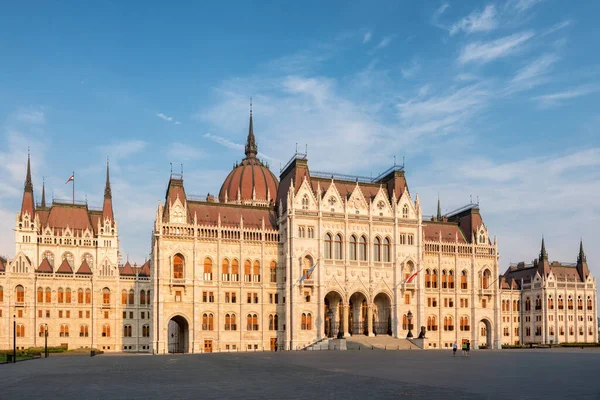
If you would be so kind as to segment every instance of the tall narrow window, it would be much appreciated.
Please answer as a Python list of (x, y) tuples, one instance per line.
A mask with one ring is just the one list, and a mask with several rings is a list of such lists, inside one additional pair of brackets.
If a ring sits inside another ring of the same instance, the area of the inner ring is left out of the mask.
[(452, 270), (450, 270), (448, 274), (448, 288), (453, 289), (454, 289), (454, 271)]
[(308, 195), (305, 194), (302, 199), (302, 209), (306, 210), (307, 209), (308, 209), (309, 204), (309, 200)]
[(130, 305), (134, 305), (135, 303), (135, 293), (133, 289), (132, 288), (129, 292), (128, 304)]
[(255, 282), (260, 282), (261, 280), (260, 266), (260, 262), (257, 260), (255, 260), (253, 264), (253, 276), (252, 281)]
[(65, 292), (65, 303), (70, 304), (72, 300), (72, 296), (71, 295), (72, 293), (70, 288), (67, 288)]
[(102, 330), (102, 337), (110, 337), (110, 325), (108, 324), (104, 324)]
[(427, 288), (431, 288), (431, 272), (428, 268), (425, 272), (425, 287)]
[(140, 305), (145, 305), (146, 303), (146, 295), (145, 290), (141, 290), (140, 295)]
[(174, 256), (173, 261), (173, 279), (184, 279), (184, 261), (183, 257), (179, 254), (178, 254)]
[(349, 248), (349, 259), (354, 261), (355, 260), (357, 259), (357, 239), (355, 235), (351, 235), (350, 239)]
[(368, 255), (367, 246), (367, 240), (365, 236), (361, 236), (360, 238), (359, 245), (359, 259), (362, 261), (367, 261), (367, 253)]
[(204, 276), (203, 276), (205, 281), (212, 281), (212, 261), (210, 258), (206, 257), (204, 260)]
[(390, 262), (390, 239), (386, 237), (383, 242), (383, 247), (382, 252), (383, 258), (383, 262)]
[(121, 304), (123, 305), (127, 305), (127, 294), (126, 290), (122, 290), (121, 297)]
[(437, 288), (438, 286), (438, 281), (437, 270), (434, 269), (433, 271), (432, 278), (432, 288)]
[(251, 281), (251, 262), (250, 260), (246, 260), (244, 264), (244, 281), (249, 282)]
[(230, 277), (230, 267), (229, 260), (226, 258), (225, 257), (222, 261), (222, 280), (225, 281), (229, 281)]
[(87, 304), (91, 304), (91, 291), (90, 289), (86, 289), (85, 294), (85, 303)]
[(103, 305), (110, 305), (110, 289), (106, 288), (105, 287), (102, 291)]
[(331, 234), (327, 233), (325, 236), (324, 245), (324, 255), (326, 259), (332, 259), (332, 238)]
[(465, 290), (466, 289), (468, 288), (467, 281), (467, 271), (465, 270), (464, 269), (461, 273), (461, 289)]
[(231, 263), (231, 280), (234, 281), (239, 281), (239, 263), (237, 259), (233, 259)]
[(446, 270), (442, 270), (441, 279), (441, 284), (443, 289), (447, 288), (447, 274)]
[(78, 304), (84, 304), (84, 293), (83, 289), (79, 288), (77, 292), (77, 300)]
[(276, 267), (277, 269), (277, 264), (274, 260), (270, 262), (270, 282), (275, 283), (277, 282), (277, 276), (276, 271), (277, 273)]
[(335, 237), (335, 259), (340, 260), (343, 258), (342, 245), (342, 236), (339, 234), (338, 233)]
[(377, 237), (376, 237), (374, 242), (373, 253), (373, 258), (375, 262), (380, 262), (381, 260), (381, 240)]
[(404, 204), (402, 211), (402, 217), (406, 219), (407, 217), (408, 219), (408, 211), (409, 213), (408, 205), (406, 204)]
[[(58, 294), (57, 299), (58, 303), (64, 303), (64, 292), (63, 288), (59, 288), (58, 290)], [(17, 302), (19, 301), (17, 295)]]
[(43, 288), (39, 287), (37, 290), (37, 302), (39, 303), (43, 303), (43, 297), (44, 299), (43, 292)]

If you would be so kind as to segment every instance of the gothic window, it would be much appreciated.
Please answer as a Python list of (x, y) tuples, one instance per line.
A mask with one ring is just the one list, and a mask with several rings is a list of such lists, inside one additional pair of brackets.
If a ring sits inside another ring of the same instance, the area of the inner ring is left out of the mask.
[[(587, 310), (591, 311), (592, 309), (593, 311), (593, 305), (592, 300), (590, 296), (588, 296), (587, 299)], [(1, 287), (0, 290), (1, 292)], [(1, 297), (0, 300), (1, 302)]]
[(275, 283), (277, 282), (277, 265), (276, 261), (272, 260), (270, 263), (270, 282)]
[(277, 331), (279, 327), (278, 326), (278, 315), (276, 314), (272, 314), (270, 315), (269, 316), (269, 330), (272, 331)]
[(409, 209), (407, 203), (406, 205), (405, 203), (402, 209), (402, 217), (406, 219), (407, 217), (408, 219), (408, 215)]
[(349, 259), (355, 261), (353, 260), (357, 260), (357, 239), (355, 235), (351, 235), (350, 239), (349, 248)]
[(17, 324), (16, 327), (16, 336), (19, 337), (25, 337), (25, 326), (22, 324)]
[(531, 301), (529, 297), (526, 297), (525, 306), (525, 311), (530, 311), (531, 309)]
[(425, 272), (425, 287), (427, 288), (431, 288), (431, 272), (428, 268)]
[(327, 233), (325, 236), (324, 245), (324, 257), (327, 259), (332, 259), (332, 238), (331, 234)]
[(404, 314), (402, 318), (402, 328), (403, 330), (407, 330), (408, 328), (408, 319), (406, 314)]
[(151, 304), (151, 292), (149, 289), (146, 294), (146, 304), (149, 305)]
[(62, 259), (67, 261), (70, 267), (73, 268), (74, 264), (74, 259), (73, 254), (69, 252), (65, 252), (62, 256)]
[(121, 295), (121, 304), (123, 305), (127, 305), (127, 291), (124, 289), (123, 288)]
[(301, 318), (301, 330), (311, 330), (312, 328), (312, 317), (311, 313), (302, 313)]
[(173, 258), (173, 279), (184, 279), (184, 259), (182, 255), (178, 254), (176, 254)]
[(359, 244), (359, 259), (362, 261), (367, 261), (367, 253), (368, 255), (367, 246), (367, 240), (365, 236), (364, 235), (360, 237)]
[(58, 303), (64, 303), (64, 292), (63, 288), (59, 288), (58, 290), (58, 294), (57, 299)]
[(483, 274), (482, 279), (482, 288), (484, 289), (488, 289), (490, 284), (492, 283), (490, 282), (491, 276), (491, 272), (488, 270), (490, 269), (486, 269)]
[(244, 281), (249, 282), (251, 281), (251, 262), (250, 260), (246, 260), (244, 263)]
[(442, 270), (441, 281), (442, 288), (445, 289), (447, 288), (447, 274), (446, 270)]
[(558, 299), (558, 309), (560, 310), (564, 309), (564, 301), (561, 294), (560, 296), (559, 294)]
[(260, 282), (260, 276), (261, 278), (260, 269), (260, 262), (257, 260), (255, 260), (253, 264), (253, 282)]
[(335, 237), (334, 247), (335, 253), (335, 259), (340, 260), (341, 260), (343, 256), (342, 245), (342, 238), (341, 234), (337, 234)]
[(202, 330), (208, 331), (212, 331), (214, 327), (213, 322), (214, 324), (214, 315), (211, 313), (204, 313), (202, 316)]
[(239, 263), (237, 259), (233, 259), (231, 263), (231, 280), (234, 281), (239, 281)]
[(124, 337), (132, 337), (132, 326), (130, 325), (124, 325), (123, 334)]
[(437, 270), (434, 269), (433, 271), (432, 278), (432, 288), (437, 288), (438, 286), (438, 274)]
[(130, 305), (134, 305), (135, 303), (135, 293), (133, 289), (132, 288), (129, 292), (128, 304)]
[(0, 286), (0, 302), (3, 302), (3, 298), (4, 294), (3, 288), (4, 287)]
[(467, 277), (467, 272), (468, 271), (464, 270), (461, 273), (461, 289), (465, 290), (466, 289), (468, 288)]
[(305, 194), (302, 199), (302, 209), (306, 210), (308, 209), (309, 201), (308, 195)]
[(229, 281), (230, 273), (230, 264), (228, 259), (226, 258), (225, 257), (222, 261), (222, 280), (225, 281)]
[(444, 318), (444, 331), (452, 331), (454, 330), (453, 317), (451, 316), (447, 316), (445, 317)]
[(469, 322), (469, 318), (466, 316), (462, 316), (464, 317), (460, 317), (460, 330), (463, 331), (469, 331), (470, 329)]
[(102, 328), (102, 337), (110, 337), (110, 325), (108, 324), (104, 324)]
[(141, 305), (146, 305), (146, 295), (145, 290), (141, 290), (140, 292), (139, 303)]
[(48, 263), (50, 264), (53, 269), (54, 267), (54, 255), (53, 253), (49, 251), (45, 251), (42, 256), (42, 259), (47, 259)]
[(374, 257), (373, 257), (375, 262), (380, 262), (381, 260), (381, 242), (380, 238), (376, 237), (374, 242), (373, 253)]
[(236, 319), (236, 315), (232, 313), (231, 314), (227, 313), (225, 316), (225, 330), (228, 331), (236, 331), (237, 329)]
[(258, 319), (257, 314), (248, 314), (247, 317), (247, 330), (250, 331), (257, 331), (259, 330)]
[[(91, 304), (91, 291), (90, 289), (86, 289), (85, 294), (85, 303), (87, 304)], [(48, 289), (47, 290), (48, 292)]]
[(383, 262), (390, 262), (390, 239), (386, 237), (383, 241), (383, 248), (382, 250)]
[(579, 310), (583, 310), (583, 301), (581, 297), (582, 296), (578, 296), (577, 301), (577, 309)]
[(77, 292), (77, 303), (80, 304), (84, 304), (84, 293), (83, 289), (79, 288)]
[(454, 289), (454, 271), (452, 270), (451, 269), (448, 273), (448, 288), (453, 289)]
[(37, 301), (38, 303), (42, 303), (43, 301), (43, 288), (41, 287), (40, 286), (37, 290)]
[(69, 337), (69, 330), (68, 325), (64, 324), (63, 323), (60, 327), (60, 337)]
[(106, 288), (105, 287), (102, 291), (103, 306), (104, 305), (110, 305), (110, 289)]
[(212, 260), (208, 257), (207, 256), (204, 260), (204, 274), (203, 276), (205, 281), (212, 281)]
[(429, 316), (427, 320), (427, 327), (428, 331), (437, 331), (436, 318), (436, 316)]
[(569, 295), (568, 298), (568, 308), (569, 310), (573, 310), (573, 299), (571, 295)]
[(148, 325), (143, 325), (142, 329), (143, 333), (142, 337), (150, 337), (150, 326)]

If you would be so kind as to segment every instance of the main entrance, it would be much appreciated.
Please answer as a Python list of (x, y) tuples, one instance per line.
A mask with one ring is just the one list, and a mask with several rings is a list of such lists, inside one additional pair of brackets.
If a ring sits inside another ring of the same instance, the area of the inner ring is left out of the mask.
[(168, 326), (168, 349), (169, 353), (186, 353), (189, 351), (188, 346), (189, 341), (188, 336), (189, 329), (187, 320), (181, 316), (175, 316), (169, 321)]

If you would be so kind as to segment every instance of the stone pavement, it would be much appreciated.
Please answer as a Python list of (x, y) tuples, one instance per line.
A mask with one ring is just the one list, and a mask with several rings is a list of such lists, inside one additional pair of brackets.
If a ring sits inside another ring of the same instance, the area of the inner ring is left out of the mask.
[(146, 355), (105, 355), (94, 357), (56, 357), (0, 366), (0, 399), (44, 398), (79, 399), (172, 399), (183, 398), (206, 399), (384, 399), (392, 398), (425, 399), (600, 399), (600, 381), (597, 377), (600, 358), (600, 350), (552, 349), (537, 350), (473, 351), (470, 358), (452, 357), (450, 351), (382, 351), (239, 353), (152, 356)]

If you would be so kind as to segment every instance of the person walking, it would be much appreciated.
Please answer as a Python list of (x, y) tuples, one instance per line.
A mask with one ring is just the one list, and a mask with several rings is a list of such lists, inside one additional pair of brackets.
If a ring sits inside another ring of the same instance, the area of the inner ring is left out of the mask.
[(466, 355), (467, 346), (466, 341), (463, 341), (462, 346), (462, 357), (465, 357)]
[(467, 340), (466, 347), (466, 356), (469, 357), (470, 355), (470, 341)]
[(453, 348), (453, 356), (456, 356), (457, 348), (457, 344), (455, 341), (453, 344), (452, 350)]

